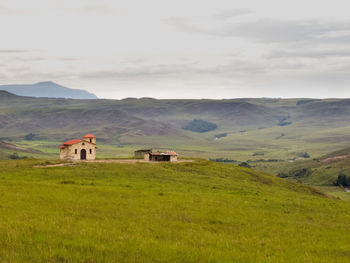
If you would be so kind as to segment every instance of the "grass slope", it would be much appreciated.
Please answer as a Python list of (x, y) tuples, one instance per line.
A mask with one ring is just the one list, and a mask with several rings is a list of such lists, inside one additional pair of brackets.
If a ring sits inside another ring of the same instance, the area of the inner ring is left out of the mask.
[[(296, 179), (301, 182), (316, 186), (331, 186), (336, 180), (339, 174), (342, 173), (350, 175), (350, 148), (346, 148), (341, 150), (327, 154), (319, 158), (296, 161), (292, 163), (277, 164), (274, 168), (276, 173), (281, 173), (288, 177), (286, 178)], [(303, 174), (304, 173), (297, 172), (303, 170), (309, 170)]]
[(279, 262), (350, 262), (349, 237), (350, 203), (328, 198), (311, 188), (249, 169), (203, 161), (178, 164), (117, 164), (83, 163), (70, 167), (33, 168), (33, 165), (51, 161), (20, 160), (20, 161), (0, 161), (0, 262)]

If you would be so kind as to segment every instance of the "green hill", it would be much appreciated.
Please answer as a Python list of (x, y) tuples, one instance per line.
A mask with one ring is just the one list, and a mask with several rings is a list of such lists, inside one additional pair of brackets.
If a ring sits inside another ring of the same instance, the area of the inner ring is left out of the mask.
[[(219, 100), (158, 100), (149, 98), (116, 100), (85, 100), (20, 97), (0, 90), (0, 139), (7, 142), (11, 141), (21, 146), (36, 149), (50, 153), (46, 158), (57, 157), (57, 147), (62, 141), (80, 136), (85, 133), (95, 133), (98, 138), (100, 157), (124, 157), (130, 155), (134, 149), (147, 147), (148, 148), (173, 149), (186, 156), (209, 158), (225, 158), (241, 161), (263, 159), (267, 160), (274, 159), (288, 160), (297, 157), (306, 152), (313, 158), (343, 148), (350, 138), (350, 100), (333, 99), (323, 100), (299, 99), (241, 99)], [(30, 133), (35, 134), (39, 139), (29, 142), (23, 139)], [(182, 128), (190, 124), (189, 131)], [(199, 127), (194, 120), (200, 120)], [(224, 134), (221, 138), (215, 135)], [(260, 155), (254, 155), (257, 151)]]
[(349, 248), (350, 242), (349, 229), (350, 203), (328, 198), (314, 189), (273, 176), (245, 168), (204, 161), (175, 164), (126, 164), (80, 163), (73, 166), (33, 168), (34, 165), (56, 163), (48, 161), (21, 160), (0, 162), (0, 262), (279, 262), (350, 262)]
[(346, 148), (320, 157), (307, 160), (301, 160), (286, 164), (278, 168), (279, 170), (279, 174), (281, 177), (293, 179), (312, 185), (317, 186), (327, 186), (334, 185), (334, 183), (337, 179), (338, 175), (342, 173), (350, 176), (350, 148)]
[(46, 154), (42, 152), (34, 149), (21, 147), (11, 143), (4, 142), (0, 140), (0, 159), (16, 159), (27, 158), (28, 154), (31, 157), (42, 157)]

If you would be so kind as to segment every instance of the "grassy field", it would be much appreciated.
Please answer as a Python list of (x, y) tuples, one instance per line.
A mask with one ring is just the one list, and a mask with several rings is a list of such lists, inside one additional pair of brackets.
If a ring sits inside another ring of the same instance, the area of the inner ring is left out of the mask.
[(0, 161), (0, 262), (279, 262), (350, 262), (350, 232), (350, 203), (326, 197), (315, 189), (245, 168), (199, 160), (192, 163), (122, 164), (80, 163), (74, 166), (34, 168), (33, 165), (55, 163), (60, 161), (30, 160)]

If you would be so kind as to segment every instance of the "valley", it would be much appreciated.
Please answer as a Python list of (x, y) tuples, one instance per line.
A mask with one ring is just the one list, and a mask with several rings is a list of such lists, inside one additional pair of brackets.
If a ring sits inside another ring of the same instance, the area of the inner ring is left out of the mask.
[[(34, 158), (57, 159), (59, 143), (78, 136), (83, 131), (98, 135), (98, 158), (127, 158), (132, 156), (134, 151), (141, 148), (170, 149), (180, 153), (180, 157), (229, 160), (231, 164), (237, 165), (246, 161), (252, 168), (277, 175), (300, 167), (317, 164), (310, 175), (303, 178), (285, 177), (315, 186), (331, 186), (340, 170), (346, 173), (350, 172), (348, 160), (341, 160), (339, 168), (328, 168), (327, 164), (320, 164), (315, 161), (332, 152), (341, 150), (350, 145), (350, 100), (335, 99), (321, 100), (299, 99), (243, 99), (221, 100), (158, 100), (150, 98), (115, 100), (84, 100), (22, 97), (0, 90), (0, 155), (0, 159), (8, 159), (14, 152), (21, 158)], [(4, 147), (9, 144), (16, 148)], [(187, 125), (197, 125), (192, 127)]]

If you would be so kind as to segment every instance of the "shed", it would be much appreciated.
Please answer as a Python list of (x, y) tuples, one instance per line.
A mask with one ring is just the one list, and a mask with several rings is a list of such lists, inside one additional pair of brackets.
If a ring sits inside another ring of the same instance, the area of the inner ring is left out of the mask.
[(149, 154), (152, 153), (152, 149), (142, 149), (140, 150), (136, 150), (134, 153), (135, 158), (138, 159), (143, 159), (145, 158), (145, 154)]

